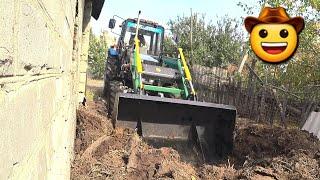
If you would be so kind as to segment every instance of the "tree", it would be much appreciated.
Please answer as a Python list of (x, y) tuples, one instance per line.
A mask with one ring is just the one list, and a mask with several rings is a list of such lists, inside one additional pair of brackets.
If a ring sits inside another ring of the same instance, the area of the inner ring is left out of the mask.
[(105, 63), (108, 46), (107, 42), (102, 38), (104, 37), (96, 37), (91, 31), (90, 35), (89, 50), (88, 56), (89, 56), (88, 60), (89, 66), (89, 70), (90, 72), (93, 76), (93, 78), (103, 78), (104, 73), (105, 69)]
[[(227, 17), (223, 17), (214, 24), (211, 22), (207, 23), (203, 14), (199, 19), (197, 14), (190, 17), (178, 17), (174, 20), (170, 20), (168, 24), (170, 27), (173, 33), (177, 35), (179, 40), (177, 46), (183, 48), (187, 58), (190, 59), (192, 56), (191, 60), (193, 64), (199, 64), (210, 67), (217, 66), (222, 66), (226, 65), (230, 63), (236, 63), (240, 60), (242, 53), (242, 48), (243, 34), (239, 29), (238, 22), (234, 19)], [(190, 43), (191, 19), (193, 25), (192, 30), (193, 34), (192, 41), (192, 52)], [(168, 43), (165, 43), (165, 51), (173, 47)]]
[(173, 39), (168, 36), (165, 36), (164, 39), (163, 43), (164, 45), (164, 54), (165, 56), (176, 57), (177, 53), (177, 49), (176, 44), (175, 44)]

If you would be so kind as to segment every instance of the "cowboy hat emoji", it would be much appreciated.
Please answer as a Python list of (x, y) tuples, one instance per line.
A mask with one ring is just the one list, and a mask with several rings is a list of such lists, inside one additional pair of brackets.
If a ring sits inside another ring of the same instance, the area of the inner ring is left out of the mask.
[(258, 18), (249, 16), (244, 21), (246, 30), (250, 33), (250, 42), (252, 49), (257, 56), (261, 59), (266, 62), (273, 63), (280, 63), (285, 61), (291, 57), (294, 53), (298, 45), (298, 34), (303, 30), (304, 26), (304, 19), (301, 17), (296, 17), (290, 18), (285, 9), (281, 7), (274, 8), (266, 7), (262, 9)]

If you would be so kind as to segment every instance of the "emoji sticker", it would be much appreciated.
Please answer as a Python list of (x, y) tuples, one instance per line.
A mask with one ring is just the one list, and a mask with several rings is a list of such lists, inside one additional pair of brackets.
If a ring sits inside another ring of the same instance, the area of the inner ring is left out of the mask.
[(250, 42), (252, 49), (257, 56), (262, 60), (269, 63), (280, 63), (285, 61), (289, 59), (295, 52), (298, 46), (298, 38), (299, 33), (303, 30), (304, 26), (304, 21), (302, 17), (298, 17), (290, 18), (283, 7), (274, 8), (266, 7), (262, 9), (258, 18), (254, 17), (247, 17), (244, 22), (246, 30), (250, 33)]

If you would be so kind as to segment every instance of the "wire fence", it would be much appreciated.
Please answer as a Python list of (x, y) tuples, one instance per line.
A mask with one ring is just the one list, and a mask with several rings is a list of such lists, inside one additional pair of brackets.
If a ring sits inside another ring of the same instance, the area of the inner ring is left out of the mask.
[(201, 101), (232, 105), (237, 108), (238, 117), (248, 118), (260, 122), (266, 122), (272, 124), (276, 122), (280, 122), (280, 124), (286, 127), (288, 123), (294, 123), (302, 126), (308, 117), (309, 114), (319, 106), (319, 101), (311, 98), (300, 98), (282, 88), (274, 86), (259, 83), (259, 81), (256, 76), (252, 76), (250, 79), (236, 78), (229, 73), (227, 69), (217, 68), (210, 68), (198, 65), (194, 65), (192, 68), (194, 85), (197, 90), (198, 99)]

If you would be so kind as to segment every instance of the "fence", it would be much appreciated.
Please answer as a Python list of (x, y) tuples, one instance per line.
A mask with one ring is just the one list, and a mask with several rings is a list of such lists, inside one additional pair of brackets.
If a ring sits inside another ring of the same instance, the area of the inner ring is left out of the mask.
[(228, 70), (220, 68), (210, 68), (198, 65), (192, 66), (194, 86), (197, 90), (198, 99), (201, 101), (232, 105), (236, 107), (237, 109), (238, 116), (251, 119), (260, 122), (264, 121), (272, 124), (277, 121), (278, 122), (285, 126), (289, 122), (297, 123), (301, 126), (306, 120), (310, 112), (316, 108), (319, 105), (313, 101), (305, 99), (299, 99), (289, 92), (287, 92), (283, 89), (278, 87), (268, 85), (264, 85), (259, 82), (256, 77), (249, 79), (236, 78), (230, 75)]

